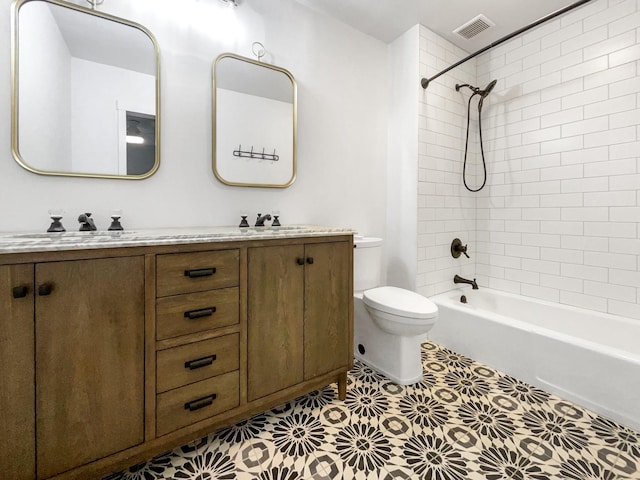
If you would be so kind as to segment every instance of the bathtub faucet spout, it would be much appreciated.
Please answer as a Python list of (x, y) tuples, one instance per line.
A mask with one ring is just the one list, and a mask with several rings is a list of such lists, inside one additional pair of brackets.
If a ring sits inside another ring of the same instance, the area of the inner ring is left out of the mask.
[(466, 284), (472, 285), (472, 289), (476, 290), (479, 289), (475, 277), (473, 280), (469, 280), (459, 276), (460, 275), (455, 275), (453, 280), (455, 284), (461, 283)]

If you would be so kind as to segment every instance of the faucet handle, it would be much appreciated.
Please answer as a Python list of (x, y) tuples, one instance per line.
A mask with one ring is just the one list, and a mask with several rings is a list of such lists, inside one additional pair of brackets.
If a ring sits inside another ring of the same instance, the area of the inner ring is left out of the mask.
[(459, 258), (461, 254), (463, 254), (468, 258), (470, 258), (468, 254), (467, 253), (467, 245), (463, 245), (460, 239), (459, 238), (455, 238), (452, 242), (450, 248), (452, 257), (455, 258)]
[(119, 215), (112, 215), (111, 217), (112, 221), (111, 225), (108, 227), (108, 231), (123, 231), (124, 229), (120, 221), (121, 216)]
[(48, 229), (47, 228), (47, 232), (65, 232), (66, 230), (62, 224), (61, 221), (62, 217), (63, 219), (62, 215), (57, 215), (51, 214), (51, 218), (52, 222)]

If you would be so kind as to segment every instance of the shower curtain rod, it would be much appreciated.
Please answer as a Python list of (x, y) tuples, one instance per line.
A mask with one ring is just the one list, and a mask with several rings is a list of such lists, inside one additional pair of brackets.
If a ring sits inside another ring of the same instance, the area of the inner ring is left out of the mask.
[(440, 72), (429, 78), (421, 78), (421, 84), (422, 88), (425, 89), (429, 86), (430, 82), (453, 69), (488, 50), (505, 42), (522, 33), (578, 7), (592, 0), (580, 0), (570, 5), (569, 5), (539, 19), (534, 22), (511, 33), (493, 42), (481, 49), (450, 66)]

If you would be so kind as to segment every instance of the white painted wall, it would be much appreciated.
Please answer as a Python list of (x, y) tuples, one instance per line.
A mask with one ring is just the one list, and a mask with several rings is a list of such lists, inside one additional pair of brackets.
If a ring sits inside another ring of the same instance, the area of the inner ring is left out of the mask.
[[(42, 58), (42, 62), (37, 65), (27, 62), (21, 62), (20, 102), (18, 106), (20, 113), (19, 136), (19, 152), (24, 162), (37, 169), (58, 171), (71, 168), (70, 117), (71, 93), (70, 85), (71, 81), (70, 54), (65, 42), (50, 11), (44, 3), (35, 2), (26, 6), (22, 14), (26, 20), (24, 27), (20, 29), (20, 56), (27, 58)], [(9, 75), (3, 80), (8, 81)]]
[[(216, 101), (216, 113), (218, 120), (216, 144), (218, 174), (227, 181), (238, 183), (248, 183), (285, 184), (291, 180), (293, 172), (293, 103), (285, 102), (225, 89), (217, 88)], [(244, 152), (262, 153), (279, 155), (277, 161), (273, 160), (234, 156), (233, 152), (241, 147)]]
[(387, 238), (384, 246), (387, 268), (386, 274), (387, 282), (392, 285), (415, 290), (418, 261), (417, 256), (418, 208), (418, 128), (419, 70), (417, 61), (420, 42), (420, 27), (416, 25), (389, 45), (390, 78), (389, 135), (387, 158)]
[(124, 140), (119, 131), (119, 109), (151, 114), (155, 113), (155, 76), (76, 58), (71, 58), (71, 109), (73, 113), (71, 124), (72, 165), (74, 172), (112, 174), (119, 174), (119, 142)]
[[(9, 128), (0, 129), (0, 212), (3, 230), (44, 231), (49, 225), (47, 210), (53, 206), (67, 211), (64, 222), (68, 229), (75, 228), (78, 213), (91, 210), (99, 228), (106, 228), (112, 208), (122, 208), (124, 228), (238, 224), (240, 210), (263, 213), (279, 208), (283, 224), (304, 222), (352, 227), (369, 234), (384, 236), (386, 221), (386, 179), (388, 66), (386, 45), (290, 0), (246, 0), (233, 12), (218, 1), (172, 0), (108, 0), (101, 10), (143, 24), (154, 33), (160, 45), (162, 61), (161, 164), (159, 171), (146, 181), (130, 181), (36, 176), (23, 169), (11, 158)], [(284, 189), (226, 187), (215, 179), (212, 170), (211, 123), (212, 63), (221, 52), (232, 52), (251, 57), (251, 42), (261, 41), (269, 54), (263, 59), (290, 70), (297, 80), (299, 105), (298, 178), (291, 188)], [(5, 116), (4, 125), (10, 125), (10, 50), (0, 48), (0, 114)], [(10, 0), (0, 0), (0, 44), (10, 45)]]

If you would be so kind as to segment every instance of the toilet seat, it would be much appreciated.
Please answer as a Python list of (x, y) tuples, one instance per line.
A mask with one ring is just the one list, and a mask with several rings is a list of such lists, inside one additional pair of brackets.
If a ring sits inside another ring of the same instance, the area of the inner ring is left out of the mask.
[(432, 319), (436, 317), (438, 312), (437, 306), (427, 298), (417, 293), (405, 289), (389, 286), (385, 286), (367, 290), (363, 292), (363, 302), (369, 307), (389, 314), (407, 318), (420, 319)]

